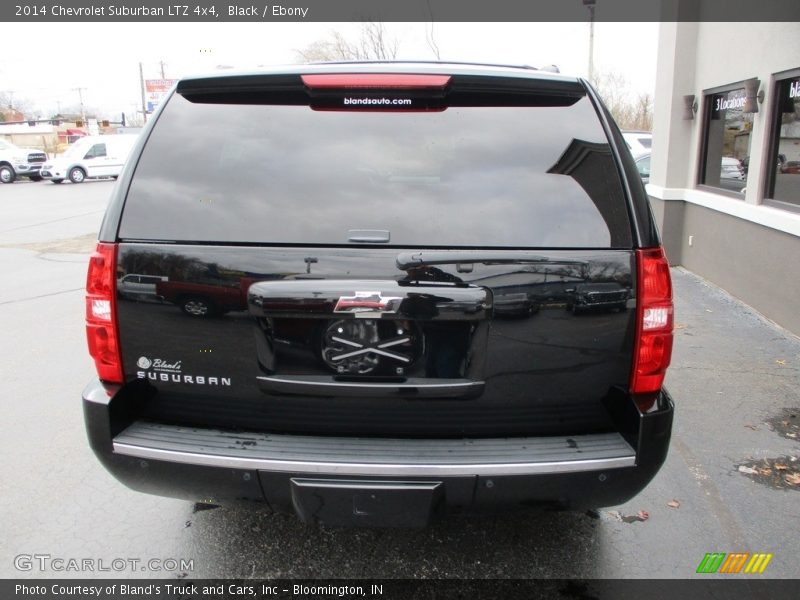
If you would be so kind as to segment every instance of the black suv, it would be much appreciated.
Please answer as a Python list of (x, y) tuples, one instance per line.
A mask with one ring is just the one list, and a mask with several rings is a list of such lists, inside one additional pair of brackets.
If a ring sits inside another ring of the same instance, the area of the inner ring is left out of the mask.
[[(149, 124), (115, 188), (88, 271), (86, 331), (99, 376), (82, 393), (86, 424), (93, 451), (116, 478), (137, 491), (211, 502), (259, 501), (314, 523), (421, 526), (444, 508), (533, 505), (577, 508), (620, 504), (638, 493), (658, 471), (667, 453), (674, 407), (662, 385), (672, 348), (673, 305), (669, 272), (640, 178), (619, 131), (593, 89), (583, 80), (528, 68), (436, 63), (354, 63), (305, 66), (262, 72), (230, 73), (182, 80)], [(132, 273), (156, 277), (209, 310), (180, 311), (181, 301), (144, 302), (119, 293), (117, 281)], [(613, 289), (621, 310), (589, 310), (573, 316), (576, 290)], [(525, 300), (512, 318), (501, 318), (518, 298)]]

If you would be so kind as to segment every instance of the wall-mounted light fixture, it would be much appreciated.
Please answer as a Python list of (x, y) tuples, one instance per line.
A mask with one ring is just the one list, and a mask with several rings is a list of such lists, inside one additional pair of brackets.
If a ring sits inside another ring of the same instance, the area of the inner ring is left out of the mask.
[(758, 78), (752, 78), (744, 81), (745, 93), (745, 103), (743, 109), (743, 113), (758, 113), (759, 111), (758, 104), (762, 104), (765, 96), (764, 90), (759, 91), (760, 81)]
[(698, 107), (695, 94), (683, 95), (684, 106), (683, 115), (683, 120), (693, 120)]

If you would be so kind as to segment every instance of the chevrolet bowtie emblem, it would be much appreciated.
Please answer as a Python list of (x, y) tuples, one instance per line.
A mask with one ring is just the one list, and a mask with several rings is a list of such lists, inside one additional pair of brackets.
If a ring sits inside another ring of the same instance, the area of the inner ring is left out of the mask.
[(358, 317), (366, 318), (378, 316), (387, 313), (396, 313), (403, 299), (402, 297), (383, 297), (380, 291), (356, 291), (354, 296), (343, 296), (339, 298), (334, 309), (334, 313), (351, 313)]

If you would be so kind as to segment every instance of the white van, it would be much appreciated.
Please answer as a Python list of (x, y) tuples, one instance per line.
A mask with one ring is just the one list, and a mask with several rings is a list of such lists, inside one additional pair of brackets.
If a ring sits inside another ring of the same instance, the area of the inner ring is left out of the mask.
[(120, 173), (125, 162), (139, 135), (117, 135), (87, 136), (78, 140), (62, 154), (44, 164), (40, 171), (40, 176), (55, 183), (61, 183), (65, 178), (74, 183), (81, 183), (87, 178), (110, 177), (116, 178)]

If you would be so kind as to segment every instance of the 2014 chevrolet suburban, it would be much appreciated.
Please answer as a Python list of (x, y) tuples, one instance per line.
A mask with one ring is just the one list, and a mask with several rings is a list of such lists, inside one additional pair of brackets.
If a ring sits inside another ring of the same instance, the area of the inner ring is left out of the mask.
[[(354, 63), (302, 66), (258, 72), (229, 72), (182, 80), (145, 129), (114, 190), (89, 267), (86, 296), (87, 336), (98, 374), (82, 394), (88, 438), (98, 458), (116, 478), (137, 491), (210, 502), (257, 501), (315, 523), (418, 527), (446, 509), (524, 506), (596, 507), (623, 503), (645, 487), (667, 457), (674, 405), (663, 384), (672, 349), (673, 305), (669, 271), (639, 175), (620, 132), (590, 84), (579, 78), (526, 68), (440, 63)], [(148, 275), (186, 292), (182, 302), (141, 302), (120, 293), (118, 282), (128, 274)], [(591, 290), (614, 290), (614, 310), (564, 310), (588, 304)], [(526, 308), (503, 316), (519, 297)]]

